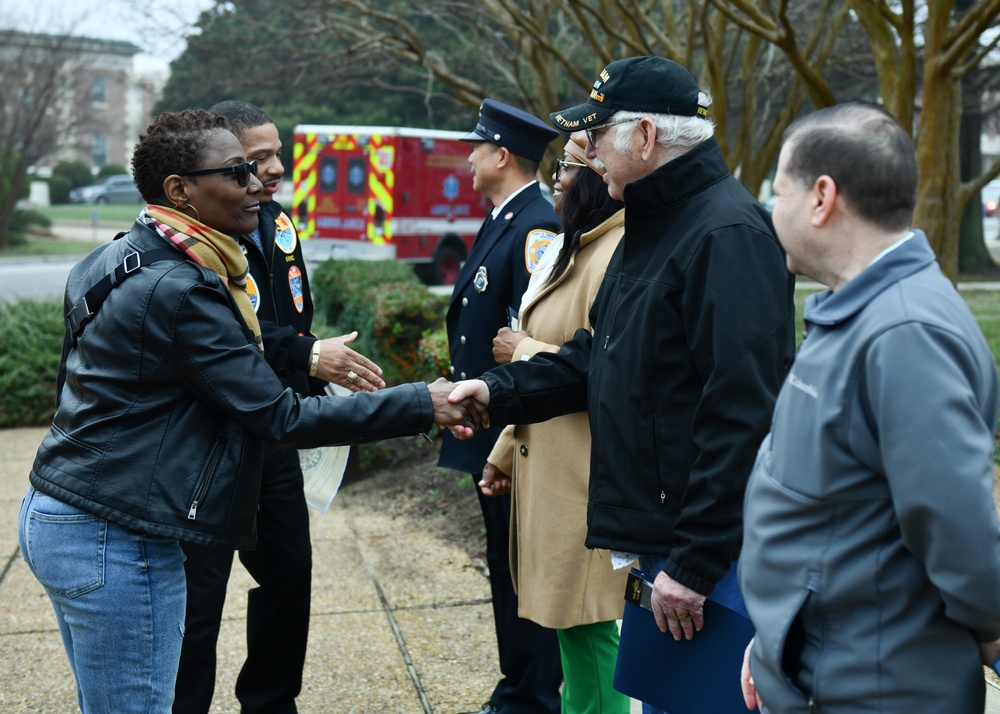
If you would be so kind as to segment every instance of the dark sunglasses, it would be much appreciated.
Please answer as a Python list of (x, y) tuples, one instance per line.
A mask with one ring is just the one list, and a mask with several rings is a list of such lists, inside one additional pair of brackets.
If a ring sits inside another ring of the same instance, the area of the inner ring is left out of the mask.
[(205, 175), (219, 173), (234, 173), (239, 186), (243, 187), (247, 187), (251, 174), (256, 178), (258, 171), (258, 161), (253, 161), (232, 166), (208, 169), (204, 169), (183, 173), (182, 176), (190, 176)]

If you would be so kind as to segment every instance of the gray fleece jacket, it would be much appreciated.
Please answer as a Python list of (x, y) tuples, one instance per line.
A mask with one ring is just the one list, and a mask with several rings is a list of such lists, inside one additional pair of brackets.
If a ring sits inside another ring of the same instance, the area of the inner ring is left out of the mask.
[(993, 499), (993, 442), (999, 404), (996, 365), (974, 318), (950, 282), (941, 274), (923, 233), (918, 231), (835, 293), (828, 291), (810, 297), (804, 309), (808, 335), (778, 396), (770, 432), (760, 449), (747, 491), (740, 581), (757, 634), (750, 670), (768, 712), (972, 714), (984, 711), (984, 683), (977, 641), (1000, 637), (1000, 527)]

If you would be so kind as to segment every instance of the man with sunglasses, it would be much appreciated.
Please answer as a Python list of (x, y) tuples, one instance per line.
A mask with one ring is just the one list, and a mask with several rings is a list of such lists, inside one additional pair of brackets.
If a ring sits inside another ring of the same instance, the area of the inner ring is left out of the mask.
[[(233, 172), (235, 180), (244, 186), (253, 172), (263, 184), (257, 230), (237, 240), (249, 263), (247, 289), (261, 328), (265, 358), (286, 386), (301, 394), (320, 395), (329, 381), (355, 391), (374, 391), (384, 386), (378, 366), (346, 346), (358, 333), (318, 341), (310, 332), (313, 310), (305, 264), (295, 227), (274, 197), (284, 172), (280, 159), (281, 142), (275, 124), (260, 108), (244, 102), (225, 100), (208, 110), (227, 119), (228, 127), (240, 141), (250, 162), (222, 169), (207, 169), (195, 173)], [(238, 677), (235, 691), (243, 712), (295, 712), (306, 652), (311, 596), (311, 547), (308, 515), (297, 451), (264, 444), (262, 481), (257, 522), (257, 545), (254, 551), (240, 551), (239, 558), (259, 586), (249, 592), (247, 616), (247, 658)], [(188, 590), (186, 624), (173, 708), (176, 714), (208, 713), (215, 687), (216, 649), (227, 585), (233, 561), (233, 550), (183, 543)]]
[[(525, 111), (485, 98), (475, 130), (463, 138), (473, 146), (469, 158), (473, 174), (473, 187), (495, 206), (481, 228), (455, 284), (446, 320), (453, 380), (476, 377), (495, 365), (492, 339), (517, 311), (532, 270), (559, 229), (559, 219), (543, 196), (535, 176), (547, 146), (559, 133)], [(479, 714), (555, 714), (560, 711), (559, 689), (562, 677), (556, 633), (518, 616), (518, 603), (511, 578), (509, 556), (510, 496), (487, 498), (476, 488), (488, 456), (499, 435), (499, 429), (485, 429), (470, 441), (458, 441), (446, 432), (438, 465), (470, 474), (484, 515), (487, 540), (487, 558), (502, 678)]]
[[(767, 431), (774, 400), (794, 353), (793, 281), (765, 210), (730, 174), (707, 118), (708, 101), (687, 69), (662, 57), (636, 57), (613, 62), (601, 72), (586, 103), (550, 115), (552, 123), (566, 131), (588, 131), (587, 156), (602, 161), (610, 196), (625, 200), (625, 231), (594, 304), (593, 335), (582, 330), (556, 354), (546, 353), (489, 371), (482, 380), (456, 389), (456, 394), (474, 395), (488, 405), (492, 425), (536, 422), (588, 408), (592, 438), (587, 547), (611, 549), (614, 565), (626, 565), (637, 555), (647, 579), (654, 582), (652, 609), (660, 629), (678, 639), (696, 637), (704, 623), (703, 602), (723, 577), (734, 578), (733, 565), (740, 551), (743, 495), (757, 448)], [(666, 673), (651, 686), (683, 688)], [(658, 711), (645, 703), (644, 712)]]

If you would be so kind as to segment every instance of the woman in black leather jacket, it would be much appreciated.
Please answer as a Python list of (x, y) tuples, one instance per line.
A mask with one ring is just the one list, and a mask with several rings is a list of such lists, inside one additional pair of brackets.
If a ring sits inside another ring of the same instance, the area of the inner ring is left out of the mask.
[(52, 600), (84, 713), (170, 712), (184, 623), (185, 583), (180, 540), (242, 548), (253, 547), (262, 439), (305, 448), (426, 432), (433, 422), (478, 425), (477, 411), (447, 402), (451, 383), (414, 384), (346, 397), (304, 397), (284, 388), (263, 358), (259, 327), (245, 290), (247, 261), (230, 235), (250, 233), (256, 226), (261, 186), (236, 137), (225, 128), (224, 120), (198, 109), (159, 116), (139, 141), (132, 160), (134, 178), (147, 204), (128, 235), (97, 249), (72, 270), (66, 287), (67, 331), (60, 371), (57, 412), (36, 456), (19, 520), (21, 554)]

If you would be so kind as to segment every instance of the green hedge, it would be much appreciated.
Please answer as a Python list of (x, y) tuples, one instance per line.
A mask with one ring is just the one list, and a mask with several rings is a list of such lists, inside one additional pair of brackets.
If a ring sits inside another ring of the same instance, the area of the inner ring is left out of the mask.
[(48, 425), (54, 413), (57, 376), (65, 328), (61, 302), (57, 300), (25, 300), (10, 304), (0, 304), (0, 428)]
[[(385, 382), (390, 385), (413, 381), (431, 381), (447, 374), (449, 363), (447, 338), (443, 323), (448, 300), (429, 292), (417, 279), (408, 265), (392, 262), (348, 261), (329, 261), (318, 268), (310, 278), (316, 308), (322, 305), (325, 312), (335, 309), (340, 322), (329, 321), (331, 334), (341, 334), (357, 329), (360, 336), (351, 346), (372, 359), (383, 368)], [(0, 304), (0, 428), (47, 425), (51, 421), (55, 405), (55, 387), (64, 331), (61, 300), (25, 300), (10, 304)]]
[(408, 264), (392, 261), (336, 260), (327, 260), (310, 273), (310, 288), (315, 309), (322, 314), (332, 327), (341, 324), (340, 316), (348, 303), (362, 299), (362, 294), (369, 286), (390, 283), (420, 284), (418, 279)]
[[(443, 342), (445, 364), (441, 366), (440, 341), (448, 300), (432, 293), (421, 283), (407, 264), (390, 261), (331, 260), (323, 263), (311, 274), (310, 283), (314, 303), (329, 325), (334, 334), (343, 334), (357, 330), (360, 336), (351, 346), (377, 363), (383, 370), (383, 378), (389, 386), (412, 381), (432, 381), (447, 371), (447, 339)], [(424, 345), (425, 336), (430, 340)]]

